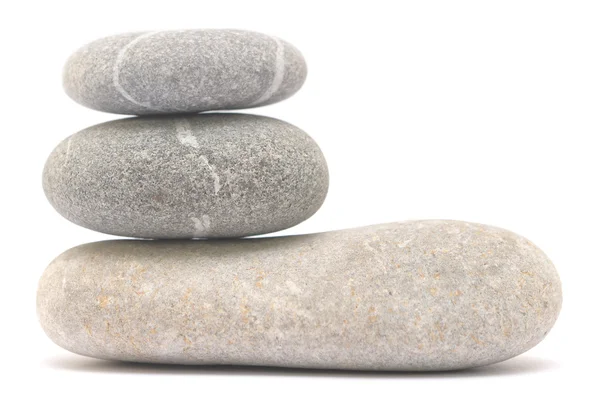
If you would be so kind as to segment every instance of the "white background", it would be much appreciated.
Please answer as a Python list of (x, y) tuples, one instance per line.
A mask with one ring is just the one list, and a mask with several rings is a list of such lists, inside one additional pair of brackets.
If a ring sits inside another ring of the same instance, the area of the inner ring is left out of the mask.
[[(1, 174), (2, 253), (1, 330), (3, 405), (21, 405), (30, 400), (45, 405), (304, 405), (524, 405), (571, 402), (577, 405), (597, 405), (598, 332), (599, 238), (600, 35), (600, 2), (596, 1), (324, 1), (107, 1), (5, 1), (0, 12), (2, 145)], [(36, 282), (47, 264), (64, 250), (81, 243), (111, 238), (70, 224), (52, 209), (41, 190), (41, 174), (45, 159), (59, 141), (82, 128), (119, 117), (92, 111), (72, 102), (61, 89), (61, 69), (70, 53), (88, 41), (118, 32), (182, 28), (243, 28), (274, 34), (296, 45), (304, 53), (310, 72), (304, 87), (292, 98), (251, 112), (281, 118), (307, 131), (320, 145), (328, 161), (331, 175), (329, 194), (322, 209), (307, 222), (279, 234), (296, 234), (418, 218), (449, 218), (497, 225), (524, 235), (541, 247), (554, 262), (563, 280), (564, 306), (555, 328), (539, 346), (512, 361), (465, 372), (437, 374), (384, 374), (229, 368), (192, 368), (122, 365), (72, 355), (53, 344), (38, 326), (35, 311)]]

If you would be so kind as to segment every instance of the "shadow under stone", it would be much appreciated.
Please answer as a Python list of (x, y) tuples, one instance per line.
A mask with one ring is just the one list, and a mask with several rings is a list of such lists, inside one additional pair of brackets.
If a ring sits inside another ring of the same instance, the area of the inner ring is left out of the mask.
[(391, 379), (395, 378), (408, 379), (487, 377), (533, 374), (557, 369), (559, 364), (553, 361), (531, 356), (521, 356), (499, 363), (486, 366), (454, 371), (428, 372), (363, 371), (352, 370), (314, 369), (250, 366), (236, 366), (220, 365), (216, 366), (198, 365), (184, 365), (150, 364), (99, 360), (82, 356), (68, 355), (42, 361), (42, 366), (50, 369), (91, 373), (118, 374), (130, 374), (187, 375), (247, 376), (284, 376), (334, 378), (358, 378)]

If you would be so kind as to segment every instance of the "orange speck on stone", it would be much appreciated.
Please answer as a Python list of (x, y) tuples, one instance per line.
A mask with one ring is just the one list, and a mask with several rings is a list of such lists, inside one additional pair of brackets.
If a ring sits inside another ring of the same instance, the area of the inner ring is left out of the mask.
[(472, 334), (471, 333), (471, 338), (475, 343), (479, 345), (483, 345), (483, 342), (479, 340), (479, 339), (476, 335)]
[(182, 297), (181, 299), (184, 303), (185, 302), (189, 301), (190, 296), (192, 291), (191, 288), (188, 288), (185, 293)]
[(534, 276), (534, 274), (532, 272), (528, 271), (521, 271), (521, 274), (528, 276)]
[(100, 308), (104, 308), (108, 305), (110, 301), (110, 297), (105, 295), (101, 295), (96, 299), (98, 299), (98, 303), (100, 307)]

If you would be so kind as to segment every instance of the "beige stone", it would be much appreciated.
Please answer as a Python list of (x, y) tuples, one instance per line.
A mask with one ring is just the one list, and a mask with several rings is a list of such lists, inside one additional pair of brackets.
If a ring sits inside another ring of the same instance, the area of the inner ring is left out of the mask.
[(511, 232), (489, 226), (455, 221), (412, 221), (300, 236), (219, 241), (105, 241), (78, 246), (62, 254), (50, 265), (40, 281), (37, 303), (40, 322), (50, 338), (67, 350), (97, 358), (130, 361), (187, 364), (225, 364), (347, 369), (408, 370), (417, 371), (459, 369), (498, 362), (525, 352), (544, 338), (558, 317), (562, 299), (560, 280), (550, 260), (531, 242)]

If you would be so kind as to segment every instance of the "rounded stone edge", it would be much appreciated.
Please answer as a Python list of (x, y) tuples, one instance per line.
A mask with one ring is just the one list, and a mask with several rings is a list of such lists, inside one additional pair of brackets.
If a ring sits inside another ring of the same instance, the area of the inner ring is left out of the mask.
[[(87, 108), (102, 112), (125, 115), (148, 114), (158, 114), (152, 110), (132, 104), (123, 97), (114, 86), (113, 76), (114, 66), (117, 60), (119, 52), (137, 37), (150, 33), (147, 31), (136, 31), (105, 36), (88, 42), (74, 50), (66, 60), (62, 69), (62, 86), (67, 96), (77, 103)], [(115, 46), (107, 48), (105, 42), (114, 42)], [(102, 52), (95, 51), (95, 47), (103, 47)], [(83, 96), (85, 95), (94, 95), (93, 98)], [(103, 91), (103, 97), (97, 94)]]
[[(297, 47), (286, 41), (275, 37), (270, 37), (283, 47), (283, 62), (281, 84), (275, 89), (270, 97), (263, 101), (249, 106), (246, 108), (253, 108), (265, 106), (281, 102), (294, 96), (303, 86), (307, 78), (308, 73), (308, 69), (306, 61), (303, 55)], [(246, 109), (244, 106), (238, 109)], [(275, 77), (274, 81), (278, 81)]]
[[(539, 269), (546, 278), (554, 283), (556, 288), (552, 297), (553, 301), (547, 305), (552, 309), (551, 313), (552, 317), (545, 320), (545, 331), (531, 331), (535, 334), (527, 341), (521, 344), (518, 349), (506, 356), (486, 363), (475, 363), (469, 366), (465, 366), (459, 370), (481, 367), (499, 363), (516, 357), (532, 349), (544, 340), (554, 327), (561, 313), (563, 302), (563, 296), (562, 283), (559, 272), (550, 258), (540, 247), (524, 236), (511, 230), (495, 226), (473, 222), (468, 222), (452, 220), (440, 220), (437, 222), (454, 223), (461, 223), (481, 229), (486, 229), (511, 238), (518, 244), (518, 250), (520, 254), (526, 255), (539, 266)], [(445, 370), (456, 370), (458, 369), (449, 368)]]

